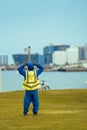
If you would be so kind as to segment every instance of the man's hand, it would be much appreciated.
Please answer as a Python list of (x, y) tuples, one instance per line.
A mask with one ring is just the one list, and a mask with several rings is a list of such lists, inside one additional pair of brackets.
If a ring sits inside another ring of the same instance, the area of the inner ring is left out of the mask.
[(26, 67), (28, 63), (27, 62), (23, 63), (25, 64)]
[(34, 65), (37, 65), (36, 61), (32, 63), (34, 63)]

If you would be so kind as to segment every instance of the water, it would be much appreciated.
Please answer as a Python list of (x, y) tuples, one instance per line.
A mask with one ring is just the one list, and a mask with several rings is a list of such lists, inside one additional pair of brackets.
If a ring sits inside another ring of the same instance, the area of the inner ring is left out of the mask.
[[(87, 85), (84, 84), (84, 81), (87, 81), (87, 72), (44, 72), (39, 76), (40, 80), (44, 80), (42, 79), (46, 80), (51, 89), (72, 89), (83, 88), (87, 88)], [(2, 71), (2, 90), (1, 90), (2, 92), (11, 91), (19, 90), (23, 90), (22, 86), (22, 82), (24, 78), (16, 71)]]

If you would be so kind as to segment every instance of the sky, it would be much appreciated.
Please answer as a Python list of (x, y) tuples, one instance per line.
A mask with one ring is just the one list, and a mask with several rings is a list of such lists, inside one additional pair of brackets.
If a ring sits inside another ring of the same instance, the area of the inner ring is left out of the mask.
[(0, 0), (0, 54), (7, 54), (8, 56), (8, 60), (10, 64), (13, 63), (12, 54), (21, 53), (28, 53), (23, 51), (25, 47), (26, 49), (29, 45), (31, 48), (31, 53), (36, 53), (43, 54), (43, 48), (46, 46), (53, 44), (58, 44), (79, 45), (83, 45), (87, 44), (87, 0)]

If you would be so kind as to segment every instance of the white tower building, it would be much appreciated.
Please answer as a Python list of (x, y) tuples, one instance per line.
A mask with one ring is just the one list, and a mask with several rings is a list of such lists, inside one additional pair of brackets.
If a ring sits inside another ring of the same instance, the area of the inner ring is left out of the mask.
[(56, 65), (65, 65), (66, 63), (66, 55), (65, 51), (54, 51), (53, 55), (52, 56), (52, 63)]
[(69, 64), (77, 63), (79, 59), (79, 54), (78, 47), (71, 47), (67, 49), (66, 52), (66, 62)]

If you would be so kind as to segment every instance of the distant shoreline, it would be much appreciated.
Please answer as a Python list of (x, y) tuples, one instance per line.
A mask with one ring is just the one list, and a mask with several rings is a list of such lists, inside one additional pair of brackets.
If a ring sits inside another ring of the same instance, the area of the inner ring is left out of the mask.
[[(66, 67), (68, 66), (63, 66), (53, 67), (47, 66), (49, 67), (44, 67), (44, 71), (47, 72), (60, 72), (58, 71), (63, 72), (87, 72), (87, 67), (77, 66), (70, 66)], [(10, 70), (14, 71), (12, 70), (17, 70), (17, 67), (19, 66), (17, 66), (13, 64), (14, 65), (6, 65), (0, 66), (1, 70), (3, 71), (7, 70), (8, 71), (12, 71)]]

